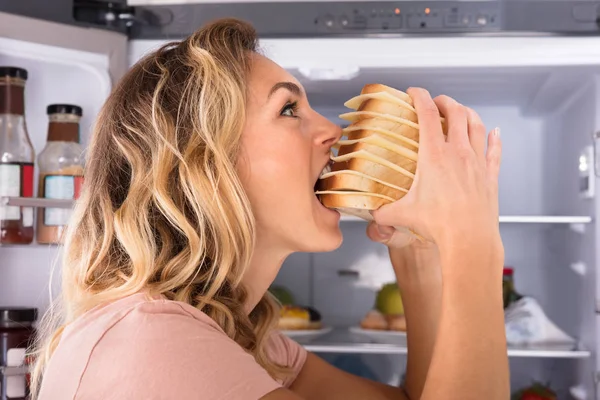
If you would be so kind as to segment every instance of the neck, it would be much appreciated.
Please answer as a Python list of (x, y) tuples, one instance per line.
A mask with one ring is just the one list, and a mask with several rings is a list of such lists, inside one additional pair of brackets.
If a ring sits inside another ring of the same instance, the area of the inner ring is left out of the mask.
[(247, 313), (250, 313), (257, 305), (275, 279), (283, 263), (291, 252), (284, 250), (280, 247), (274, 246), (272, 241), (261, 240), (261, 235), (258, 235), (252, 259), (243, 279), (243, 283), (246, 289), (248, 295), (245, 304)]

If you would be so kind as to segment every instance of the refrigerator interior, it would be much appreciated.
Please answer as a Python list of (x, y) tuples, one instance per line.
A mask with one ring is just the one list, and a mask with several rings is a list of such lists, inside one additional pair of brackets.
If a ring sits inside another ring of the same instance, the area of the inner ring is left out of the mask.
[[(479, 112), (488, 128), (501, 126), (504, 150), (500, 182), (500, 211), (503, 216), (533, 216), (539, 219), (527, 223), (520, 217), (501, 225), (506, 254), (506, 264), (515, 267), (516, 290), (538, 300), (546, 313), (558, 326), (581, 342), (581, 351), (515, 351), (511, 358), (512, 382), (515, 388), (536, 379), (551, 381), (553, 387), (559, 389), (559, 398), (568, 398), (568, 389), (581, 384), (592, 399), (597, 344), (595, 223), (587, 223), (596, 216), (596, 200), (579, 198), (579, 152), (591, 143), (593, 132), (600, 129), (600, 82), (597, 75), (600, 64), (600, 40), (568, 38), (471, 38), (461, 44), (455, 39), (420, 39), (264, 40), (265, 53), (294, 74), (305, 87), (314, 108), (339, 123), (337, 115), (344, 112), (343, 102), (358, 93), (364, 83), (379, 82), (403, 89), (409, 86), (424, 86), (434, 94), (444, 93), (450, 95)], [(366, 223), (348, 220), (342, 223), (345, 241), (339, 250), (326, 254), (295, 254), (286, 261), (276, 281), (292, 291), (298, 303), (312, 305), (323, 314), (325, 324), (342, 329), (356, 325), (373, 304), (375, 293), (382, 283), (395, 280), (383, 246), (371, 243), (364, 234)], [(0, 35), (0, 64), (26, 67), (31, 75), (25, 92), (28, 128), (37, 154), (43, 148), (46, 138), (45, 106), (50, 103), (69, 102), (82, 105), (84, 110), (81, 131), (82, 144), (87, 144), (94, 119), (111, 86), (110, 61), (106, 54), (75, 50)], [(38, 306), (43, 313), (49, 303), (48, 286), (52, 265), (59, 261), (60, 247), (30, 245), (1, 248), (0, 305)], [(349, 369), (358, 359), (370, 366), (376, 379), (397, 384), (403, 372), (405, 357), (400, 349), (394, 354), (359, 354), (355, 351), (331, 351), (325, 341), (320, 352), (329, 360)], [(134, 41), (129, 44), (130, 65), (147, 51), (161, 44), (154, 41)], [(540, 223), (549, 220), (543, 216), (567, 216), (563, 223)], [(347, 270), (359, 272), (356, 276), (338, 272)], [(319, 345), (316, 339), (306, 347)]]

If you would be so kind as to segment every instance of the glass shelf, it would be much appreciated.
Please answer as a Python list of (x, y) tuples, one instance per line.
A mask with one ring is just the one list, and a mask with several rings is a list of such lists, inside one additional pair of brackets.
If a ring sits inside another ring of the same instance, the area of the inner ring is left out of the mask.
[[(589, 224), (594, 220), (589, 216), (562, 216), (540, 215), (539, 216), (533, 215), (507, 216), (499, 216), (499, 223), (515, 223), (538, 224)], [(357, 217), (343, 215), (340, 219), (343, 222), (361, 222), (366, 223), (366, 221)]]
[[(346, 328), (336, 328), (329, 333), (319, 337), (311, 339), (304, 339), (300, 337), (292, 337), (308, 350), (317, 353), (370, 354), (407, 354), (406, 338), (401, 337), (381, 340), (381, 339), (374, 340), (367, 336), (360, 334), (353, 334)], [(508, 346), (508, 356), (514, 358), (564, 358), (575, 359), (590, 358), (591, 352), (583, 348), (578, 344), (546, 344), (538, 345)]]

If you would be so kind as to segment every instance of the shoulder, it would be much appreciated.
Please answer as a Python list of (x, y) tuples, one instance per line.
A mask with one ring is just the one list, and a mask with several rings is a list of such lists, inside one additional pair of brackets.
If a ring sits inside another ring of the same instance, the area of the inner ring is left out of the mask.
[[(90, 315), (64, 337), (59, 347), (64, 346), (62, 353), (87, 352), (85, 364), (79, 374), (79, 381), (75, 399), (143, 398), (196, 398), (200, 395), (205, 399), (235, 399), (258, 398), (282, 386), (275, 381), (256, 363), (255, 359), (225, 334), (216, 322), (200, 311), (187, 304), (165, 300), (150, 300), (138, 297), (121, 304), (115, 304)], [(82, 347), (77, 345), (82, 343), (81, 337), (85, 337), (93, 342)]]

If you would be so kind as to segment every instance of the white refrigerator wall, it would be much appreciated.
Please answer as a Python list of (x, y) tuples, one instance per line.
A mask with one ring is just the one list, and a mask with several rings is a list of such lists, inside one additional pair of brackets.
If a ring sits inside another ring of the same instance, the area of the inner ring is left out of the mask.
[[(596, 227), (592, 225), (570, 229), (565, 227), (546, 230), (543, 252), (543, 263), (547, 271), (540, 282), (546, 289), (545, 310), (549, 317), (561, 326), (565, 327), (569, 334), (579, 337), (583, 345), (593, 350), (598, 346), (598, 332), (596, 328), (597, 273), (596, 269), (597, 245)], [(585, 87), (561, 109), (549, 117), (544, 125), (546, 139), (543, 144), (544, 181), (543, 201), (544, 213), (551, 214), (589, 215), (595, 218), (597, 214), (598, 195), (592, 199), (583, 199), (578, 195), (580, 154), (585, 147), (593, 145), (593, 133), (600, 129), (597, 118), (600, 96), (599, 80), (593, 80)], [(593, 354), (592, 358), (577, 364), (571, 374), (577, 373), (581, 380), (591, 383), (590, 371), (596, 371), (597, 354)], [(585, 266), (585, 274), (577, 274), (569, 267), (575, 263)], [(589, 390), (594, 389), (588, 385)]]

